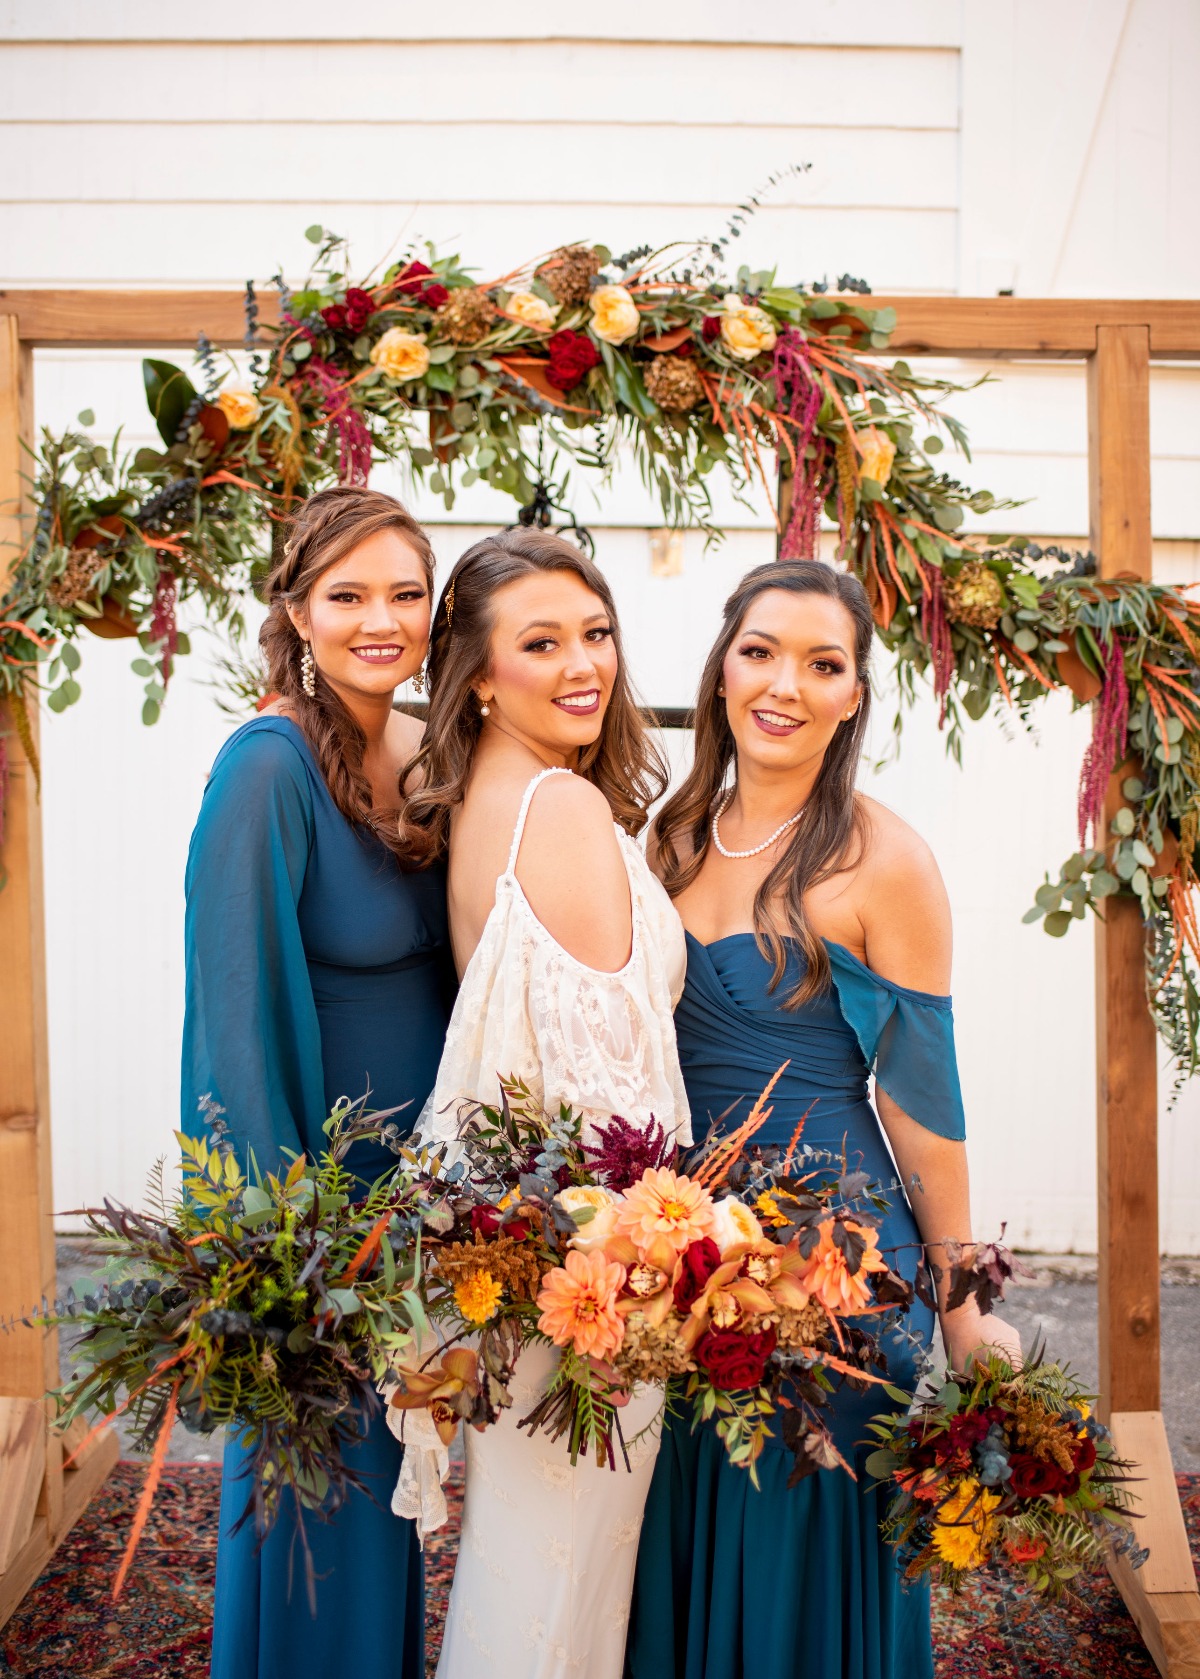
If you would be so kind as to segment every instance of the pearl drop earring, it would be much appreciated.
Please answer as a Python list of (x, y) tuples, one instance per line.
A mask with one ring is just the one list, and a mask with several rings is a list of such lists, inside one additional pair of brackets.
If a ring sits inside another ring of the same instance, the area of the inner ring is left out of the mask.
[(485, 701), (480, 703), (480, 712), (481, 716), (487, 718), (490, 714), (490, 705)]
[(310, 645), (306, 640), (300, 663), (301, 686), (306, 696), (313, 699), (316, 693), (315, 672), (315, 664)]

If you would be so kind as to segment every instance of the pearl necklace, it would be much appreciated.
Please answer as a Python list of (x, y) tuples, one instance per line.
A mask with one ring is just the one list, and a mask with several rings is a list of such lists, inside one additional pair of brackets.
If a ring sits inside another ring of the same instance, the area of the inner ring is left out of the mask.
[(798, 822), (804, 813), (804, 807), (787, 819), (762, 843), (748, 850), (729, 850), (722, 843), (718, 827), (719, 817), (723, 815), (737, 788), (730, 790), (714, 813), (711, 824), (712, 839), (718, 852), (727, 859), (738, 860), (753, 857), (767, 850), (777, 839)]

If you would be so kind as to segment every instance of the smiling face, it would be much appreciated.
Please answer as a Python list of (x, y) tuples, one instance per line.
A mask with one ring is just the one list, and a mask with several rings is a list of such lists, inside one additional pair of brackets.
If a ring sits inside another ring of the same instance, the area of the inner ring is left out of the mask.
[(817, 593), (798, 594), (770, 587), (752, 600), (722, 662), (722, 690), (740, 765), (751, 764), (766, 771), (792, 771), (818, 766), (839, 728), (857, 711), (861, 694), (854, 661), (855, 627), (849, 610), (837, 599)]
[(365, 538), (317, 578), (305, 603), (287, 608), (298, 633), (310, 643), (316, 667), (349, 704), (357, 697), (374, 701), (389, 694), (419, 669), (427, 652), (432, 597), (421, 557), (400, 531), (388, 527)]
[(598, 740), (619, 669), (611, 616), (603, 600), (570, 571), (538, 571), (505, 584), (495, 595), (487, 672), (474, 685), (479, 702), (488, 706), (488, 721), (524, 743), (543, 758), (572, 765), (581, 749)]

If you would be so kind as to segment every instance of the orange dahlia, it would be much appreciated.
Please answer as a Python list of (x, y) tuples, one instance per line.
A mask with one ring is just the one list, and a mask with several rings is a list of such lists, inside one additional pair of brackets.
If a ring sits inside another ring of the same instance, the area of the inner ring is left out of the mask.
[(567, 1253), (564, 1265), (546, 1274), (536, 1300), (540, 1310), (539, 1327), (557, 1346), (571, 1345), (578, 1355), (607, 1359), (621, 1344), (625, 1325), (615, 1303), (626, 1276), (625, 1267), (609, 1261), (601, 1250), (585, 1253), (573, 1249)]
[(689, 1178), (665, 1168), (648, 1168), (636, 1184), (625, 1192), (616, 1225), (617, 1235), (628, 1237), (644, 1260), (665, 1270), (672, 1270), (675, 1260), (691, 1243), (711, 1235), (714, 1227), (714, 1204), (708, 1191)]
[(802, 1287), (830, 1312), (843, 1316), (863, 1312), (871, 1303), (870, 1273), (888, 1270), (887, 1261), (879, 1251), (877, 1231), (846, 1220), (846, 1228), (858, 1234), (866, 1246), (858, 1271), (851, 1275), (845, 1253), (832, 1240), (833, 1220), (825, 1220), (820, 1227), (820, 1239), (799, 1278)]

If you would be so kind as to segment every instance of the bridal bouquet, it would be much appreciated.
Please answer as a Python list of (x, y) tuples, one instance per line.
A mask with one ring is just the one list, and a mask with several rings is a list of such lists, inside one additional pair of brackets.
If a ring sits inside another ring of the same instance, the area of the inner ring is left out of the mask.
[(617, 1116), (585, 1144), (581, 1117), (565, 1107), (548, 1116), (519, 1084), (506, 1082), (499, 1108), (480, 1107), (464, 1122), (458, 1191), (425, 1219), (423, 1282), (428, 1312), (443, 1331), (449, 1351), (397, 1363), (393, 1407), (429, 1409), (447, 1441), (460, 1419), (486, 1425), (509, 1403), (512, 1368), (526, 1338), (542, 1337), (563, 1350), (548, 1390), (519, 1425), (568, 1440), (573, 1462), (585, 1450), (613, 1466), (624, 1445), (612, 1392), (642, 1383), (672, 1385), (699, 1418), (714, 1419), (731, 1459), (753, 1471), (774, 1419), (795, 1458), (797, 1475), (844, 1463), (820, 1417), (837, 1376), (855, 1383), (886, 1383), (879, 1331), (912, 1301), (913, 1290), (878, 1247), (878, 1214), (887, 1207), (861, 1173), (813, 1171), (811, 1150), (797, 1154), (803, 1119), (788, 1149), (746, 1152), (748, 1141), (770, 1116), (770, 1082), (741, 1128), (682, 1163), (662, 1126), (641, 1131)]
[(867, 1472), (896, 1487), (883, 1533), (907, 1560), (907, 1577), (927, 1575), (957, 1591), (976, 1570), (997, 1565), (1021, 1571), (1030, 1586), (1053, 1597), (1062, 1595), (1075, 1575), (1098, 1561), (1106, 1543), (1112, 1542), (1137, 1567), (1146, 1557), (1133, 1538), (1124, 1487), (1130, 1466), (1116, 1457), (1109, 1434), (1091, 1412), (1091, 1400), (1067, 1369), (1035, 1357), (1018, 1371), (995, 1350), (973, 1362), (969, 1375), (951, 1376), (937, 1394), (906, 1416), (880, 1417), (871, 1426), (880, 1444), (867, 1460)]
[(110, 1202), (80, 1211), (108, 1260), (108, 1281), (80, 1297), (73, 1290), (31, 1322), (83, 1328), (73, 1353), (83, 1367), (55, 1393), (62, 1425), (92, 1411), (102, 1415), (93, 1434), (122, 1412), (134, 1420), (134, 1447), (152, 1450), (150, 1470), (113, 1594), (120, 1593), (156, 1492), (174, 1422), (201, 1433), (229, 1426), (251, 1448), (247, 1504), (236, 1526), (253, 1518), (261, 1541), (277, 1517), (282, 1492), (289, 1488), (301, 1509), (329, 1515), (361, 1481), (346, 1459), (395, 1346), (424, 1321), (414, 1259), (428, 1189), (402, 1173), (384, 1176), (364, 1194), (343, 1162), (353, 1141), (379, 1133), (382, 1117), (345, 1102), (324, 1123), (330, 1146), (317, 1160), (299, 1156), (279, 1175), (246, 1174), (236, 1157), (221, 1110), (208, 1102), (209, 1138), (178, 1137), (184, 1157), (181, 1194), (167, 1196), (160, 1167), (152, 1180), (151, 1209), (140, 1213)]

